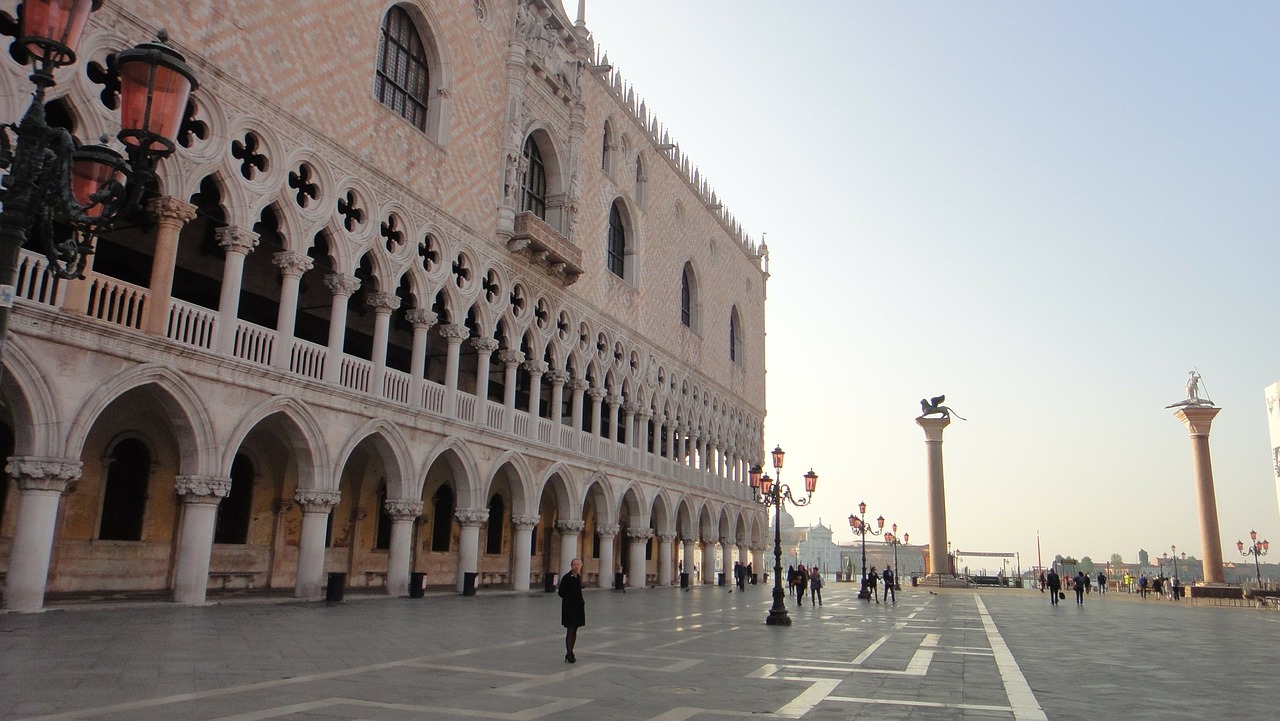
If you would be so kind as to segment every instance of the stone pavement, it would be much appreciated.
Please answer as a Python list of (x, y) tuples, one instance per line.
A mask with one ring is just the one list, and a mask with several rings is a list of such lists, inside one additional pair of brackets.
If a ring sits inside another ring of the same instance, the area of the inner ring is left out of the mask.
[(1070, 598), (1055, 610), (1038, 591), (904, 589), (896, 606), (859, 601), (852, 585), (832, 583), (822, 607), (789, 603), (793, 627), (765, 626), (771, 590), (761, 585), (731, 594), (721, 587), (587, 592), (587, 626), (580, 631), (576, 665), (565, 664), (558, 600), (554, 595), (483, 592), (474, 598), (440, 594), (422, 599), (354, 598), (338, 606), (269, 600), (194, 607), (141, 604), (0, 615), (0, 719), (169, 720), (501, 719), (509, 721), (607, 719), (670, 721), (758, 716), (808, 719), (1086, 719), (1275, 718), (1280, 707), (1280, 612), (1137, 599), (1123, 594), (1091, 595), (1081, 609)]

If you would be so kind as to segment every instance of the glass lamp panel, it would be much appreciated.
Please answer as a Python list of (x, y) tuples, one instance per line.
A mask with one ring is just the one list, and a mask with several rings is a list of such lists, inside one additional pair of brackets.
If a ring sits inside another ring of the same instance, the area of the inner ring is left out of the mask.
[(90, 158), (78, 158), (72, 163), (71, 180), (71, 188), (72, 194), (77, 203), (82, 206), (84, 214), (92, 218), (101, 218), (108, 208), (91, 197), (114, 180), (122, 185), (125, 181), (124, 175), (116, 166)]
[[(175, 69), (150, 63), (140, 58), (120, 65), (121, 91), (121, 131), (151, 134), (173, 141), (182, 122), (192, 85), (191, 80)], [(153, 139), (145, 150), (163, 154), (171, 150), (171, 146)], [(140, 137), (125, 135), (121, 139), (129, 145), (141, 146), (144, 141)]]
[(763, 495), (768, 496), (771, 494), (773, 488), (774, 480), (769, 475), (765, 474), (760, 478), (761, 490)]
[(810, 471), (804, 475), (806, 492), (810, 495), (816, 491), (816, 487), (818, 476), (811, 468)]
[(47, 43), (28, 43), (26, 48), (31, 55), (57, 65), (64, 65), (73, 61), (75, 50), (82, 36), (88, 17), (95, 5), (94, 0), (25, 0), (23, 6), (21, 36), (25, 38), (37, 38)]
[(782, 469), (785, 453), (778, 444), (771, 453), (773, 465), (775, 469)]

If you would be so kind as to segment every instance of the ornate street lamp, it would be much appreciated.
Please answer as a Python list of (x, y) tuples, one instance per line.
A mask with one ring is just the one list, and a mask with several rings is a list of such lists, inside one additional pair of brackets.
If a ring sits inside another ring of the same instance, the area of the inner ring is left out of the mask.
[(893, 546), (895, 590), (901, 590), (898, 563), (898, 545), (907, 545), (909, 538), (909, 534), (904, 533), (901, 538), (898, 537), (897, 530), (897, 523), (891, 525), (891, 531), (884, 533), (885, 541)]
[(1173, 575), (1175, 580), (1180, 580), (1178, 569), (1177, 561), (1178, 561), (1176, 545), (1171, 545), (1171, 550), (1173, 566)]
[[(760, 494), (754, 500), (766, 507), (772, 506), (775, 511), (774, 557), (775, 555), (773, 602), (766, 621), (768, 625), (791, 626), (791, 621), (785, 605), (785, 592), (782, 585), (780, 519), (782, 506), (785, 500), (797, 506), (804, 506), (810, 503), (815, 490), (818, 477), (811, 468), (804, 476), (806, 496), (803, 500), (793, 497), (790, 487), (777, 482), (766, 474), (762, 475), (762, 468), (758, 465), (753, 465), (749, 470), (749, 486)], [(779, 478), (785, 454), (779, 445), (771, 453), (773, 466)]]
[(865, 522), (866, 502), (860, 502), (858, 514), (850, 514), (849, 519), (850, 526), (854, 533), (862, 538), (861, 549), (862, 581), (858, 597), (865, 600), (870, 599), (871, 595), (868, 584), (865, 547), (867, 535), (879, 536), (883, 531), (885, 520), (883, 516), (877, 518), (877, 529), (872, 529)]
[[(32, 63), (33, 100), (19, 123), (0, 124), (0, 170), (8, 171), (0, 186), (0, 355), (3, 351), (20, 248), (32, 237), (49, 260), (48, 271), (61, 279), (81, 278), (95, 238), (126, 212), (140, 206), (144, 190), (155, 185), (155, 164), (176, 150), (175, 138), (197, 80), (182, 56), (167, 45), (163, 30), (158, 40), (116, 53), (110, 67), (119, 77), (121, 129), (117, 137), (125, 147), (129, 160), (104, 145), (79, 146), (65, 129), (48, 126), (45, 111), (45, 92), (56, 84), (54, 70), (76, 62), (76, 49), (90, 14), (99, 8), (102, 0), (27, 0), (21, 5), (19, 38), (12, 43), (11, 54)], [(71, 237), (57, 241), (53, 224), (69, 226)]]
[(1259, 542), (1257, 539), (1257, 531), (1250, 531), (1251, 544), (1247, 549), (1242, 541), (1238, 541), (1236, 545), (1239, 552), (1245, 556), (1253, 556), (1255, 560), (1255, 568), (1258, 585), (1261, 586), (1261, 581), (1259, 557), (1266, 555), (1269, 551), (1269, 541), (1265, 540)]

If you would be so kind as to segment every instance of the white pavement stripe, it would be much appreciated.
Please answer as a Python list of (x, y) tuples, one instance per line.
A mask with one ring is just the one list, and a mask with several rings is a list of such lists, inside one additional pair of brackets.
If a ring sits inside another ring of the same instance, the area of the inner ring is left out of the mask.
[(778, 711), (773, 715), (785, 718), (801, 718), (811, 710), (819, 703), (826, 699), (842, 681), (835, 679), (820, 679), (812, 681), (811, 686)]
[(990, 645), (1015, 717), (1019, 721), (1047, 721), (1047, 716), (1039, 704), (1007, 645), (1003, 640), (994, 622), (978, 594), (973, 595), (987, 633)]
[(506, 721), (534, 721), (592, 702), (587, 699), (558, 699), (540, 706), (508, 713), (438, 706), (390, 703), (337, 697), (290, 705), (219, 718), (213, 721), (259, 721), (324, 708), (343, 706), (414, 712), (430, 715), (446, 715), (479, 718), (499, 719)]
[(860, 697), (828, 696), (826, 700), (832, 702), (842, 702), (875, 705), (887, 705), (917, 707), (946, 708), (951, 709), (983, 711), (1002, 711), (1014, 714), (1014, 709), (1003, 706), (934, 702), (914, 700), (883, 699)]
[(856, 665), (860, 665), (891, 637), (892, 634), (887, 634), (882, 636), (866, 648), (863, 652), (853, 659), (852, 663)]

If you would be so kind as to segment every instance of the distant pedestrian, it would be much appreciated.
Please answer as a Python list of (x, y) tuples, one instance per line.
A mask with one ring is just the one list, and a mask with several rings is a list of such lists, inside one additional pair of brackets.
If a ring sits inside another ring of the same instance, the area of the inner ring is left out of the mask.
[(893, 598), (893, 602), (896, 606), (896, 578), (891, 568), (888, 567), (882, 572), (881, 577), (884, 583), (884, 599), (887, 604), (889, 597), (892, 593)]
[(1158, 599), (1161, 598), (1164, 592), (1164, 587), (1163, 576), (1158, 575), (1151, 581), (1151, 589), (1154, 597)]
[(1105, 594), (1106, 592), (1107, 577), (1104, 572), (1100, 571), (1099, 570), (1097, 578), (1098, 587), (1100, 594)]
[(1046, 583), (1046, 576), (1042, 569), (1039, 575), (1038, 582), (1041, 593), (1045, 593)]
[(1050, 569), (1046, 578), (1046, 585), (1050, 593), (1052, 607), (1058, 605), (1060, 590), (1061, 592), (1062, 582), (1060, 576), (1057, 574), (1056, 569)]
[(809, 573), (809, 585), (811, 606), (814, 605), (815, 599), (818, 606), (822, 606), (822, 597), (821, 590), (823, 585), (823, 581), (818, 568), (815, 564), (811, 569)]
[(877, 591), (877, 581), (879, 577), (876, 567), (872, 566), (866, 579), (867, 589), (870, 593), (870, 597), (878, 604), (880, 602)]
[(585, 626), (585, 605), (582, 593), (582, 581), (581, 577), (582, 561), (576, 558), (571, 561), (571, 570), (561, 579), (558, 594), (562, 600), (561, 619), (562, 625), (567, 629), (565, 644), (566, 649), (565, 662), (570, 663), (576, 663), (574, 652), (578, 628)]
[(802, 604), (809, 582), (807, 567), (802, 564), (796, 569), (796, 580), (795, 587), (797, 604)]
[(1137, 584), (1140, 597), (1145, 600), (1148, 590), (1149, 580), (1146, 575), (1143, 573), (1139, 576)]
[(1083, 606), (1084, 595), (1088, 587), (1089, 580), (1086, 574), (1082, 571), (1078, 571), (1077, 575), (1074, 580), (1074, 588), (1077, 604)]

